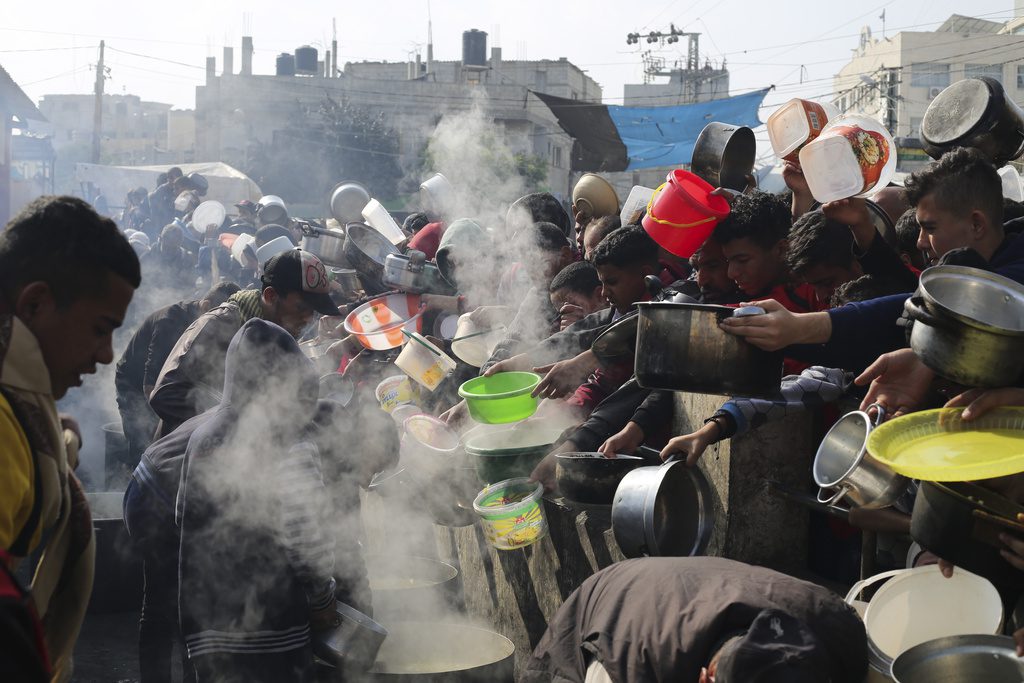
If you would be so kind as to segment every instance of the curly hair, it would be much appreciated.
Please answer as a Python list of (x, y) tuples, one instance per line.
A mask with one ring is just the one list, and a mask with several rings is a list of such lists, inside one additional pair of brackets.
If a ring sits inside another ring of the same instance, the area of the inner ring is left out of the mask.
[(718, 224), (713, 233), (714, 240), (723, 245), (738, 239), (749, 238), (758, 246), (768, 249), (787, 237), (792, 223), (791, 207), (778, 195), (762, 192), (756, 192), (749, 195), (742, 195), (736, 198), (729, 215)]
[(827, 219), (821, 211), (813, 211), (805, 214), (796, 221), (789, 233), (789, 241), (786, 259), (789, 269), (796, 275), (816, 265), (826, 265), (846, 268), (850, 267), (854, 259), (853, 252), (854, 241), (850, 229), (844, 225)]
[(906, 199), (915, 208), (924, 197), (931, 196), (938, 208), (962, 216), (976, 210), (982, 211), (994, 227), (1002, 226), (1003, 207), (1002, 183), (997, 171), (990, 161), (974, 148), (957, 147), (944, 154), (938, 161), (922, 170), (912, 174), (905, 182)]
[(644, 265), (657, 265), (658, 261), (659, 248), (656, 242), (648, 235), (644, 229), (636, 226), (626, 226), (613, 231), (595, 248), (592, 261), (595, 266), (610, 265), (621, 268)]

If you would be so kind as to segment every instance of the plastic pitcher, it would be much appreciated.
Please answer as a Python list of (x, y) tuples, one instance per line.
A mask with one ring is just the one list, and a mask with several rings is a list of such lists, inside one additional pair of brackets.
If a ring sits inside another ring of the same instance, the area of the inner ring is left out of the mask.
[(375, 229), (393, 244), (397, 245), (406, 240), (406, 236), (400, 227), (387, 210), (380, 202), (375, 199), (371, 199), (362, 210), (362, 215), (368, 225)]
[(831, 122), (816, 139), (804, 146), (799, 153), (799, 161), (811, 192), (816, 200), (823, 203), (856, 196), (863, 197), (870, 193), (877, 187), (884, 187), (891, 179), (896, 168), (897, 152), (892, 136), (880, 123), (867, 117), (849, 115), (840, 117)]
[(667, 175), (666, 181), (651, 197), (642, 225), (654, 241), (671, 253), (682, 258), (690, 258), (710, 235), (719, 221), (727, 216), (731, 210), (725, 197), (710, 194), (715, 188), (694, 174), (686, 171), (677, 169)]
[(822, 105), (812, 101), (794, 98), (782, 106), (770, 115), (766, 123), (770, 142), (777, 156), (787, 161), (796, 162), (800, 150), (808, 143), (818, 137), (827, 124), (830, 117)]
[(395, 361), (396, 365), (412, 379), (429, 391), (434, 391), (446, 377), (454, 371), (457, 365), (455, 361), (421, 335), (412, 332), (408, 341)]
[(483, 489), (473, 502), (473, 508), (481, 518), (485, 536), (492, 546), (500, 550), (511, 550), (524, 547), (542, 539), (549, 532), (542, 501), (543, 485), (526, 478), (516, 478), (495, 483)]

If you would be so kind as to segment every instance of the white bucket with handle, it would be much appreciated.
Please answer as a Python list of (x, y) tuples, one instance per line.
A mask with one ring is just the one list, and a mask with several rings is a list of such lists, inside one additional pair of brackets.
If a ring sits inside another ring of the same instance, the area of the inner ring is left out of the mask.
[(867, 634), (869, 663), (872, 669), (884, 677), (891, 676), (892, 661), (901, 653), (914, 646), (933, 639), (957, 635), (999, 633), (1004, 620), (1000, 596), (991, 582), (982, 577), (958, 568), (950, 579), (944, 578), (936, 564), (884, 572), (854, 584), (846, 597), (846, 603), (853, 605), (858, 595), (866, 588), (880, 581), (888, 579), (868, 603), (863, 619)]

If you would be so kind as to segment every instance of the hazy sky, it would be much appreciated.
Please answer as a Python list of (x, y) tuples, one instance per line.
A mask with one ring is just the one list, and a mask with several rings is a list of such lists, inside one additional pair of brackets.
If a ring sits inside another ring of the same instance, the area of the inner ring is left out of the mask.
[[(848, 59), (864, 24), (880, 36), (884, 9), (887, 35), (902, 30), (932, 30), (954, 12), (1000, 21), (1013, 17), (1012, 2), (992, 0), (874, 0), (855, 2), (834, 0), (755, 2), (751, 0), (654, 0), (650, 2), (594, 0), (519, 0), (515, 2), (433, 0), (431, 6), (436, 60), (459, 60), (462, 30), (474, 27), (489, 32), (489, 46), (500, 45), (505, 59), (565, 57), (589, 72), (602, 86), (606, 103), (621, 103), (623, 83), (641, 81), (640, 48), (626, 45), (626, 32), (667, 29), (671, 21), (684, 30), (701, 32), (701, 59), (728, 60), (733, 94), (773, 84), (778, 88), (765, 99), (767, 110), (795, 96), (823, 96), (831, 91), (831, 77)], [(275, 55), (306, 43), (322, 48), (330, 45), (332, 17), (336, 19), (341, 62), (365, 60), (403, 61), (427, 40), (427, 0), (395, 0), (358, 2), (179, 0), (169, 2), (106, 0), (96, 3), (67, 0), (39, 0), (22, 4), (7, 0), (8, 9), (0, 14), (0, 62), (34, 100), (48, 93), (91, 93), (98, 41), (107, 39), (108, 92), (127, 93), (185, 108), (194, 107), (194, 87), (203, 82), (205, 57), (216, 56), (220, 71), (223, 45), (235, 46), (235, 71), (240, 65), (240, 36), (250, 34), (255, 40), (254, 71), (273, 74)], [(658, 52), (670, 62), (682, 56), (685, 40)]]

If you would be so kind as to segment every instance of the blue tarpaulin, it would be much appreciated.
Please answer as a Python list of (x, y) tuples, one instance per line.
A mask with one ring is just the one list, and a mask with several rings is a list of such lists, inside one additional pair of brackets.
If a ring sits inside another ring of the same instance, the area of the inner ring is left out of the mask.
[(634, 107), (607, 105), (608, 112), (625, 146), (629, 161), (626, 170), (631, 170), (661, 166), (675, 166), (690, 163), (696, 139), (707, 123), (714, 121), (753, 128), (759, 126), (758, 110), (769, 88), (738, 96), (688, 105), (657, 107)]

